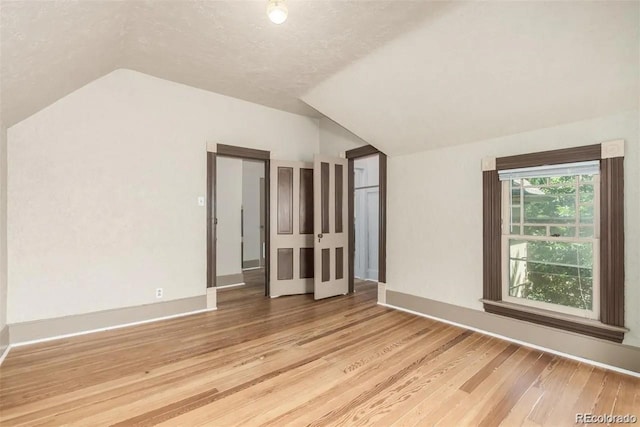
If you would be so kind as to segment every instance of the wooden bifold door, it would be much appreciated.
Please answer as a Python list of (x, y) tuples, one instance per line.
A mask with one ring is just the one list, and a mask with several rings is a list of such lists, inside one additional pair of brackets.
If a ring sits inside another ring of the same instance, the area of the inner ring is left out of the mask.
[(271, 240), (270, 297), (308, 293), (314, 293), (315, 300), (348, 293), (348, 240), (347, 193), (347, 159), (316, 155), (313, 163), (272, 160), (270, 173), (271, 191)]

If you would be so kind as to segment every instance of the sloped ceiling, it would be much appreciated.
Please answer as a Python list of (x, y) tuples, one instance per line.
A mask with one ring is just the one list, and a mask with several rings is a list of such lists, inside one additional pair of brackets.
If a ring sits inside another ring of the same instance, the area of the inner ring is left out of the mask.
[(390, 42), (327, 79), (301, 97), (304, 101), (388, 154), (402, 154), (455, 144), (460, 144), (552, 126), (638, 108), (640, 97), (640, 2), (478, 2), (462, 4)]
[(291, 112), (315, 116), (321, 115), (299, 99), (301, 95), (354, 60), (363, 56), (414, 26), (452, 5), (415, 1), (317, 1), (287, 0), (290, 17), (281, 27), (270, 23), (266, 16), (266, 0), (250, 1), (196, 1), (184, 0), (166, 1), (56, 0), (52, 1), (0, 0), (1, 21), (0, 80), (3, 124), (10, 126), (85, 84), (117, 68), (125, 68)]
[(394, 155), (491, 138), (638, 108), (640, 69), (640, 2), (540, 2), (477, 2), (288, 0), (289, 18), (281, 27), (270, 23), (265, 14), (266, 1), (164, 1), (56, 0), (50, 1), (0, 0), (0, 111), (3, 127), (11, 126), (85, 84), (117, 68), (125, 68), (299, 114), (328, 117), (389, 154)]
[(128, 8), (125, 2), (3, 1), (0, 4), (0, 112), (2, 125), (8, 127), (36, 112), (67, 94), (121, 66), (121, 56)]

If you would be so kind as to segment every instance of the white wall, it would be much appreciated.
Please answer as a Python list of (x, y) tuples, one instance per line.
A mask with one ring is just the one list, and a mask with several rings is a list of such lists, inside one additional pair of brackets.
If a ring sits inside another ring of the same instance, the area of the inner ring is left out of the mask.
[(340, 125), (328, 118), (324, 117), (319, 120), (319, 126), (320, 152), (323, 154), (339, 157), (343, 152), (366, 145), (368, 145), (368, 143)]
[(0, 332), (7, 323), (7, 135), (5, 127), (1, 127), (0, 130)]
[(243, 163), (242, 190), (242, 204), (244, 212), (244, 225), (243, 229), (244, 233), (243, 240), (243, 261), (259, 260), (261, 255), (260, 228), (260, 181), (264, 176), (264, 162), (246, 161), (246, 159)]
[(217, 157), (217, 167), (216, 200), (217, 204), (216, 215), (218, 222), (216, 230), (217, 234), (217, 255), (216, 276), (223, 276), (242, 273), (241, 256), (241, 219), (243, 176), (243, 161), (237, 158)]
[(639, 119), (638, 110), (630, 112), (463, 145), (404, 156), (390, 157), (388, 165), (388, 289), (474, 309), (481, 310), (482, 284), (482, 176), (480, 164), (483, 157), (498, 157), (560, 148), (593, 144), (621, 138), (626, 140), (625, 173), (625, 205), (626, 325), (631, 331), (626, 334), (625, 344), (640, 346), (640, 239), (640, 162)]
[[(399, 155), (519, 133), (638, 108), (640, 84), (640, 1), (468, 1), (454, 1), (435, 6), (431, 16), (368, 54), (358, 58), (302, 95), (302, 100), (389, 155)], [(396, 2), (401, 7), (408, 2)]]
[(317, 120), (280, 111), (166, 81), (128, 70), (117, 70), (67, 96), (8, 130), (9, 185), (8, 190), (8, 241), (9, 287), (8, 322), (13, 323), (157, 302), (154, 289), (163, 286), (166, 300), (205, 295), (206, 267), (206, 209), (197, 205), (197, 197), (206, 195), (206, 141), (270, 150), (274, 158), (310, 161), (319, 146), (319, 126)]
[(355, 185), (360, 187), (364, 186), (379, 185), (379, 155), (367, 156), (369, 157), (359, 158), (354, 160), (354, 169), (360, 168), (364, 169), (364, 181), (359, 184), (356, 181)]

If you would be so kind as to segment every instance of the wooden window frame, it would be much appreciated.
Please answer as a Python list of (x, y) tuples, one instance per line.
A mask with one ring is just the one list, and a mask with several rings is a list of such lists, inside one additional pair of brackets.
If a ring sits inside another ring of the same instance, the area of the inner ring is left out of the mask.
[[(486, 312), (514, 318), (611, 341), (621, 343), (627, 330), (624, 325), (624, 141), (618, 140), (599, 144), (483, 160), (483, 305)], [(502, 187), (498, 174), (499, 170), (522, 168), (595, 160), (600, 161), (600, 275), (600, 320), (592, 320), (503, 301), (502, 294), (503, 261), (502, 246)]]

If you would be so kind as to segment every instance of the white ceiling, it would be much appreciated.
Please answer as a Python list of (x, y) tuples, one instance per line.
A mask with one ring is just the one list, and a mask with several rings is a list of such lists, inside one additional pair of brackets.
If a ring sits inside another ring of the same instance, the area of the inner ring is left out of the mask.
[(25, 118), (74, 90), (116, 69), (120, 64), (127, 7), (125, 2), (84, 2), (10, 1), (0, 0), (0, 112), (3, 126), (8, 127)]
[(388, 154), (404, 154), (443, 146), (460, 144), (542, 128), (638, 108), (640, 100), (640, 2), (597, 1), (593, 2), (482, 2), (462, 4), (388, 43), (329, 78), (302, 96), (304, 101)]
[(270, 23), (265, 14), (266, 0), (248, 1), (135, 0), (123, 1), (99, 0), (0, 0), (0, 111), (3, 126), (11, 126), (85, 84), (118, 68), (128, 68), (166, 79), (296, 113), (314, 116), (325, 115), (391, 155), (480, 140), (638, 108), (640, 69), (640, 1), (551, 2), (459, 2), (339, 0), (287, 0), (290, 18), (281, 27)]
[(250, 1), (227, 0), (223, 1), (125, 1), (95, 0), (19, 1), (1, 0), (1, 85), (3, 123), (6, 127), (14, 124), (81, 86), (117, 68), (128, 68), (177, 82), (292, 112), (315, 116), (321, 115), (298, 99), (303, 93), (355, 60), (451, 5), (416, 1), (349, 1), (287, 0), (290, 18), (281, 26), (273, 25), (266, 16), (266, 0)]

